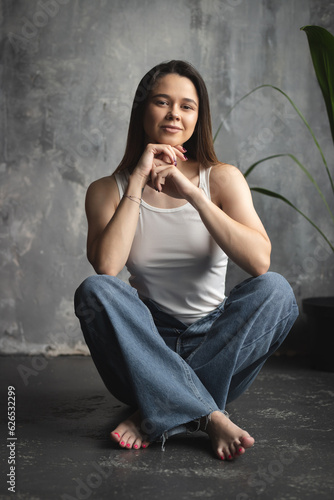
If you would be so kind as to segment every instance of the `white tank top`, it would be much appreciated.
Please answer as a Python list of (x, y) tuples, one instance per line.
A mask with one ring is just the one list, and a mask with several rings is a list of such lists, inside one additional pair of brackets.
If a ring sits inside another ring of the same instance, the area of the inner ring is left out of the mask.
[[(142, 299), (149, 298), (155, 301), (162, 310), (177, 318), (187, 324), (191, 324), (215, 309), (225, 299), (225, 281), (228, 258), (211, 236), (201, 219), (196, 209), (189, 203), (177, 208), (167, 209), (156, 208), (142, 201), (141, 212), (131, 250), (126, 265), (130, 275), (129, 282), (136, 289)], [(209, 179), (211, 168), (206, 169), (201, 166), (199, 186), (205, 193), (210, 200), (210, 188)], [(124, 194), (128, 183), (129, 171), (124, 171), (115, 175), (120, 197)]]

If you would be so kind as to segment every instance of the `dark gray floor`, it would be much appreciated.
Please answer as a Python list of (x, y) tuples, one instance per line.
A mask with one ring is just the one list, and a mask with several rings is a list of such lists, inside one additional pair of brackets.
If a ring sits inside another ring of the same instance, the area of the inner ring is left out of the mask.
[[(107, 393), (97, 374), (90, 358), (78, 357), (62, 357), (54, 359), (1, 357), (1, 401), (6, 402), (8, 384), (16, 388), (16, 495), (7, 491), (5, 476), (8, 472), (7, 431), (4, 427), (2, 452), (4, 464), (1, 468), (1, 499), (54, 500), (93, 499), (160, 499), (173, 500), (206, 499), (261, 500), (334, 499), (334, 406), (334, 374), (310, 370), (304, 361), (283, 357), (270, 359), (251, 388), (237, 401), (229, 407), (232, 420), (249, 431), (256, 439), (255, 446), (233, 463), (221, 462), (213, 456), (208, 438), (200, 432), (196, 437), (176, 437), (167, 441), (165, 453), (157, 443), (144, 450), (121, 450), (109, 440), (108, 433), (129, 412), (126, 406), (120, 404)], [(6, 405), (2, 404), (2, 424), (6, 419)]]

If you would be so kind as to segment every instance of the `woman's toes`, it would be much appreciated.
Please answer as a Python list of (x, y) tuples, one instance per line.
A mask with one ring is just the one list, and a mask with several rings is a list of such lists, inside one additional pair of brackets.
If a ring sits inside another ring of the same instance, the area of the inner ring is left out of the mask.
[(245, 453), (245, 449), (240, 445), (238, 447), (237, 445), (237, 450), (236, 452), (238, 456), (239, 456)]
[(115, 431), (112, 431), (110, 434), (112, 440), (113, 440), (118, 443), (121, 439), (121, 437), (119, 433)]
[(125, 447), (129, 449), (131, 449), (133, 447), (135, 440), (136, 442), (136, 437), (134, 436), (129, 436), (129, 438), (127, 440), (126, 445)]
[(235, 442), (237, 443), (233, 443), (233, 444), (230, 448), (231, 454), (233, 458), (236, 458), (240, 456), (245, 453), (245, 449), (243, 447), (240, 443), (241, 442)]
[(250, 436), (245, 436), (240, 439), (241, 444), (241, 448), (242, 447), (245, 449), (249, 448), (253, 446), (255, 439)]
[(139, 440), (136, 440), (133, 445), (132, 447), (137, 450), (138, 449), (140, 448), (140, 442), (137, 441)]
[(227, 449), (225, 455), (229, 461), (233, 460), (236, 456), (236, 451), (234, 445), (235, 444), (231, 444)]
[(235, 442), (231, 447), (232, 456), (234, 457), (238, 457), (240, 454), (239, 449), (241, 449), (240, 443)]
[(126, 432), (121, 436), (121, 439), (119, 441), (119, 445), (124, 448), (125, 448), (129, 438), (129, 434), (130, 433)]
[(220, 455), (220, 456), (224, 456), (224, 459), (230, 461), (228, 460), (232, 460), (233, 457), (229, 449), (224, 447), (221, 454)]

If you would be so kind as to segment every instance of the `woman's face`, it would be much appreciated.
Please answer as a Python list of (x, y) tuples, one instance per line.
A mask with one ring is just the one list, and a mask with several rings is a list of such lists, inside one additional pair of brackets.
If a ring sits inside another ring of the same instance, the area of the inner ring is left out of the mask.
[(175, 74), (168, 74), (158, 80), (148, 99), (144, 116), (144, 127), (147, 143), (155, 143), (168, 144), (174, 146), (183, 144), (192, 136), (198, 119), (199, 104), (199, 100), (195, 86), (188, 78)]

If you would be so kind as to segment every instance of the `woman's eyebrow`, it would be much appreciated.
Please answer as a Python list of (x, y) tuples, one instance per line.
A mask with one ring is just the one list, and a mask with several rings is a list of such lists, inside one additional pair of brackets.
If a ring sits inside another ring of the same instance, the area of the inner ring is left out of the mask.
[[(162, 94), (156, 94), (151, 97), (154, 98), (160, 97), (170, 99), (170, 95), (160, 93)], [(190, 98), (183, 98), (182, 100), (184, 101), (193, 103), (196, 106), (198, 106), (197, 103), (195, 103), (197, 102)]]

